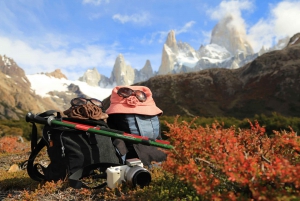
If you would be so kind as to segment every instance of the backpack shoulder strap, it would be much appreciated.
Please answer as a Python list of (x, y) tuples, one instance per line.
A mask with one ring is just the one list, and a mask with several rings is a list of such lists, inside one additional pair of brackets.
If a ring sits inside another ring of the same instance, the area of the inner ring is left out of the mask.
[(36, 146), (35, 149), (33, 149), (30, 156), (28, 160), (27, 167), (27, 172), (31, 179), (38, 181), (41, 181), (45, 179), (44, 175), (43, 175), (37, 170), (37, 166), (41, 164), (35, 164), (34, 166), (34, 161), (39, 152), (43, 149), (42, 148), (46, 146), (46, 144), (44, 140), (42, 138)]
[[(31, 122), (32, 124), (31, 143), (31, 153), (29, 159), (28, 158), (27, 169), (28, 174), (33, 180), (40, 181), (41, 181), (45, 179), (45, 176), (40, 173), (37, 169), (37, 166), (41, 166), (43, 169), (44, 167), (39, 164), (35, 164), (34, 166), (34, 161), (36, 157), (42, 149), (42, 148), (46, 146), (46, 142), (42, 139), (37, 143), (37, 127), (35, 123), (36, 122)], [(61, 117), (60, 113), (55, 110), (48, 110), (44, 112), (37, 115), (41, 118), (45, 118), (51, 116), (55, 113), (57, 113), (57, 117), (60, 118), (62, 118)]]

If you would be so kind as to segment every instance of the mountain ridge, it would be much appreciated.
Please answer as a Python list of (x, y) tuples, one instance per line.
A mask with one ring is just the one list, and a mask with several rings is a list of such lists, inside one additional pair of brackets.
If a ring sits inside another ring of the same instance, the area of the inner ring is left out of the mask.
[[(149, 73), (143, 74), (143, 69), (147, 64), (148, 60), (141, 70), (134, 69), (129, 65), (127, 65), (124, 57), (121, 53), (117, 56), (110, 78), (100, 74), (94, 67), (95, 75), (92, 76), (94, 81), (91, 85), (95, 86), (108, 87), (110, 88), (119, 85), (130, 85), (137, 82), (145, 81), (151, 77), (158, 75), (174, 74), (181, 73), (192, 72), (212, 68), (220, 68), (235, 69), (243, 66), (252, 61), (258, 56), (264, 53), (278, 49), (284, 48), (288, 42), (289, 37), (281, 39), (278, 42), (274, 47), (267, 49), (263, 46), (259, 52), (255, 53), (249, 41), (247, 39), (245, 27), (237, 27), (235, 23), (234, 24), (235, 19), (233, 15), (227, 15), (216, 24), (212, 31), (210, 43), (206, 45), (201, 45), (197, 51), (187, 43), (176, 40), (176, 34), (174, 30), (170, 30), (164, 43), (162, 49), (161, 63), (157, 72), (153, 71), (150, 60)], [(84, 77), (86, 77), (90, 71), (90, 69), (85, 72)], [(96, 74), (100, 75), (96, 79)]]

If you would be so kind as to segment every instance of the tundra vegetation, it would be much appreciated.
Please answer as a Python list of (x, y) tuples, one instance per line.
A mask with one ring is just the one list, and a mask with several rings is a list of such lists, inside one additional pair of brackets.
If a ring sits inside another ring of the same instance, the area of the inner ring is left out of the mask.
[[(49, 182), (38, 183), (29, 178), (23, 164), (28, 158), (30, 151), (30, 124), (20, 121), (1, 121), (0, 126), (0, 186), (1, 198), (5, 200), (300, 200), (300, 139), (298, 135), (300, 126), (300, 118), (294, 117), (284, 117), (275, 113), (271, 116), (257, 115), (251, 119), (238, 120), (234, 118), (223, 117), (209, 118), (173, 117), (161, 116), (161, 121), (165, 139), (169, 140), (175, 148), (171, 150), (165, 150), (168, 154), (168, 158), (160, 167), (156, 167), (149, 170), (152, 174), (152, 181), (150, 185), (143, 188), (132, 188), (127, 185), (121, 185), (114, 189), (105, 188), (99, 189), (73, 189), (69, 187), (67, 181)], [(42, 161), (49, 160), (44, 149), (37, 160)], [(18, 164), (20, 170), (15, 172), (8, 171), (12, 164)]]

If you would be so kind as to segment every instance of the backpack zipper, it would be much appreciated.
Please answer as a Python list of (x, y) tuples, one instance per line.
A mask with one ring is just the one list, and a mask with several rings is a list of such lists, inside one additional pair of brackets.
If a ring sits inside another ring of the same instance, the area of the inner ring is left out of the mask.
[(61, 145), (62, 155), (61, 155), (64, 159), (65, 155), (65, 151), (64, 153), (65, 148), (63, 144), (62, 137), (63, 132), (64, 134), (64, 130), (60, 135), (60, 139)]

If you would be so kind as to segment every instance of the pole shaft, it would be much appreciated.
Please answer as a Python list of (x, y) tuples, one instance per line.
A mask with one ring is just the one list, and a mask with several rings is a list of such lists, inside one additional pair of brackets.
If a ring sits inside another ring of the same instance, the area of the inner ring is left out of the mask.
[(101, 130), (97, 130), (96, 128), (98, 127), (91, 128), (91, 126), (80, 124), (81, 125), (76, 125), (76, 123), (72, 124), (73, 123), (67, 123), (56, 120), (52, 120), (51, 123), (52, 124), (62, 126), (79, 130), (85, 131), (96, 134), (107, 136), (111, 137), (125, 140), (143, 144), (159, 147), (167, 149), (172, 149), (173, 147), (172, 145), (159, 143), (151, 140), (145, 140), (138, 138), (136, 138), (132, 136), (128, 136), (112, 132)]

